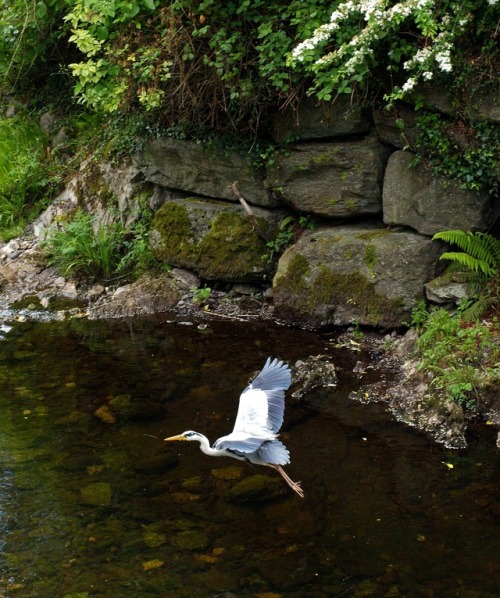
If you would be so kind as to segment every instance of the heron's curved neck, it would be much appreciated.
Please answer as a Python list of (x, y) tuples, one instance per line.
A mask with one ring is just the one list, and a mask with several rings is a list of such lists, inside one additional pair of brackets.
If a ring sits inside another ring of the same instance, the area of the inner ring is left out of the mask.
[(221, 453), (221, 451), (212, 448), (208, 439), (203, 435), (198, 433), (198, 437), (196, 439), (200, 445), (200, 450), (205, 454), (211, 456), (219, 456)]

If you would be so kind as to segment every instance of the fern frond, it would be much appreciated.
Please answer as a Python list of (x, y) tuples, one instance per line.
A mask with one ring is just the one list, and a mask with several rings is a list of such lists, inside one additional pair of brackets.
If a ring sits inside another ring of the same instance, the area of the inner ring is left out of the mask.
[(434, 234), (433, 239), (436, 240), (441, 240), (447, 243), (456, 245), (463, 251), (468, 251), (470, 240), (471, 233), (468, 233), (461, 230), (450, 230), (446, 231), (442, 231)]
[(500, 266), (500, 240), (493, 236), (487, 233), (477, 233), (478, 236), (480, 236), (484, 244), (487, 249), (489, 259), (491, 260), (490, 263), (494, 268)]
[(462, 313), (462, 317), (465, 322), (474, 322), (479, 320), (481, 316), (491, 308), (492, 304), (491, 298), (484, 296), (480, 296), (478, 300), (473, 303), (466, 309)]
[(464, 253), (454, 252), (446, 252), (441, 255), (440, 259), (445, 259), (456, 262), (464, 266), (473, 272), (481, 273), (487, 277), (494, 276), (500, 264), (500, 240), (487, 233), (477, 232), (473, 233), (460, 230), (451, 230), (447, 231), (442, 231), (434, 235), (432, 239), (441, 240), (458, 247)]
[(441, 261), (444, 259), (457, 262), (474, 272), (481, 272), (488, 276), (494, 275), (495, 271), (486, 261), (475, 257), (467, 253), (455, 252), (445, 252), (440, 257)]

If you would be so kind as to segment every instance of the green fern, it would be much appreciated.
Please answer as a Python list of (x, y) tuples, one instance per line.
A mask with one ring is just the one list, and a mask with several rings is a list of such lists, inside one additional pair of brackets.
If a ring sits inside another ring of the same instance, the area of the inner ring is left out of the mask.
[(441, 240), (451, 244), (456, 245), (463, 251), (459, 252), (446, 252), (441, 255), (440, 259), (450, 260), (459, 264), (465, 267), (472, 272), (482, 274), (487, 279), (495, 275), (500, 264), (500, 241), (488, 233), (476, 232), (466, 232), (459, 230), (450, 230), (437, 233), (432, 238), (436, 240)]

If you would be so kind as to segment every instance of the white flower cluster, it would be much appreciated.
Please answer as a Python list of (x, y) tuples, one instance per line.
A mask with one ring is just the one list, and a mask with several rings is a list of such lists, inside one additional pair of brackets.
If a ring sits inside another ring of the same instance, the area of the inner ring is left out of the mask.
[[(358, 34), (353, 36), (349, 42), (315, 60), (314, 64), (315, 68), (322, 68), (333, 63), (338, 66), (335, 84), (342, 78), (348, 77), (360, 72), (361, 67), (366, 70), (367, 59), (373, 54), (376, 43), (382, 38), (399, 31), (403, 23), (412, 16), (416, 25), (421, 27), (422, 39), (426, 39), (426, 45), (421, 48), (415, 47), (413, 56), (402, 65), (410, 76), (400, 89), (404, 94), (414, 89), (419, 80), (431, 80), (436, 69), (445, 73), (452, 72), (452, 54), (454, 38), (463, 30), (470, 20), (470, 15), (455, 16), (459, 10), (450, 10), (440, 19), (436, 0), (402, 0), (394, 4), (387, 0), (348, 0), (338, 5), (331, 15), (330, 21), (314, 31), (313, 36), (295, 47), (291, 54), (291, 61), (312, 60), (314, 55), (311, 51), (315, 50), (320, 43), (330, 40), (334, 31), (338, 29), (342, 22), (352, 17), (362, 18), (365, 24)], [(499, 0), (487, 0), (490, 5), (496, 4)], [(429, 34), (429, 22), (431, 29), (434, 33)], [(461, 7), (457, 2), (457, 9)]]

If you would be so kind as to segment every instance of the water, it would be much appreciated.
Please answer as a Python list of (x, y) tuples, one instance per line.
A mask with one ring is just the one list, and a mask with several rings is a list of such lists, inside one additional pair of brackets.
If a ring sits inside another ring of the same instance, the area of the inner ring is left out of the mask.
[[(0, 353), (0, 595), (10, 598), (88, 597), (296, 597), (365, 596), (398, 597), (497, 597), (500, 575), (498, 478), (500, 470), (492, 433), (479, 432), (467, 451), (448, 451), (417, 432), (392, 421), (382, 406), (358, 404), (348, 394), (366, 382), (350, 372), (360, 355), (335, 347), (335, 338), (266, 324), (212, 323), (207, 327), (164, 319), (109, 324), (75, 319), (69, 322), (16, 323), (3, 328)], [(331, 355), (339, 369), (339, 386), (311, 394), (305, 401), (289, 400), (282, 437), (293, 455), (287, 470), (293, 479), (301, 479), (306, 496), (303, 501), (289, 490), (275, 472), (201, 454), (196, 443), (164, 444), (162, 438), (192, 428), (214, 439), (231, 431), (240, 391), (269, 354), (291, 361), (320, 353)], [(270, 501), (230, 502), (232, 486), (256, 474), (268, 475), (286, 494)], [(119, 413), (116, 423), (105, 423), (93, 414), (105, 406), (104, 416)], [(370, 374), (373, 381), (390, 373)]]

